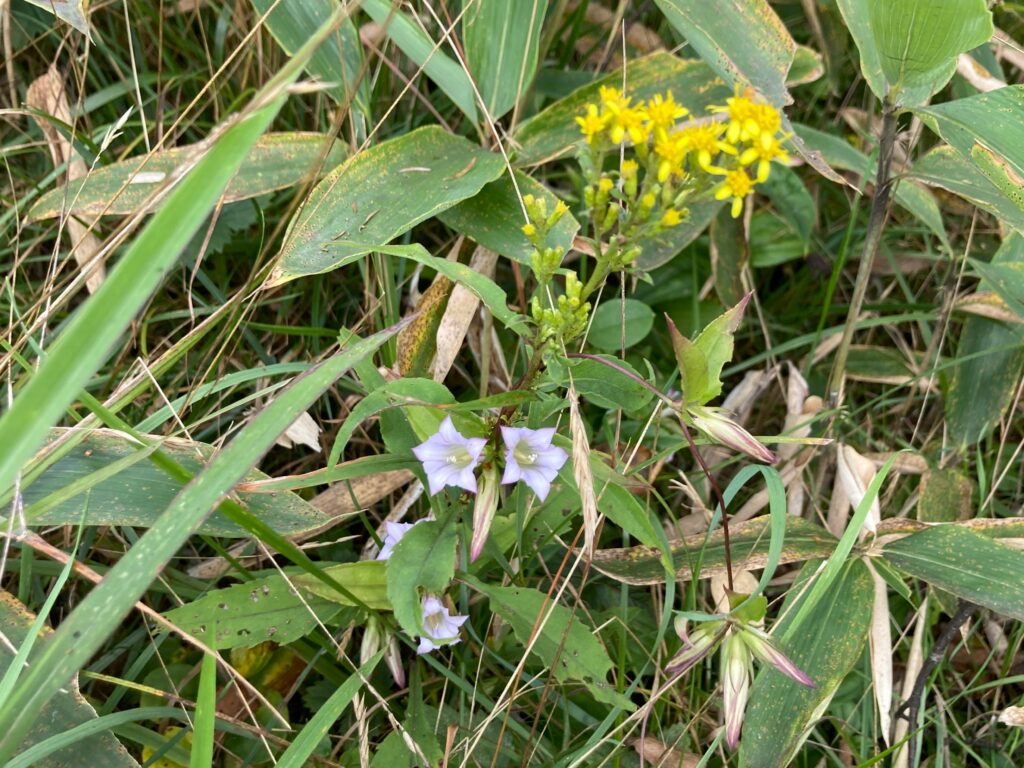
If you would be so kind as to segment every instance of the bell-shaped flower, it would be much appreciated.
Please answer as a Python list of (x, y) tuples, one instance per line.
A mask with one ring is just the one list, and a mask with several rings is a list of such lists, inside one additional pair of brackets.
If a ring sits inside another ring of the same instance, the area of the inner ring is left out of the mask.
[(460, 640), (459, 631), (469, 616), (450, 615), (449, 610), (438, 597), (428, 595), (423, 598), (422, 607), (422, 627), (423, 631), (416, 653), (421, 655), (432, 651), (445, 645), (455, 644)]
[(435, 495), (447, 485), (459, 487), (471, 492), (475, 493), (477, 488), (474, 470), (479, 462), (486, 443), (485, 438), (466, 438), (457, 431), (452, 422), (450, 417), (446, 417), (435, 434), (427, 440), (414, 448), (413, 452), (423, 465), (427, 478), (430, 495)]
[(387, 521), (385, 524), (385, 529), (386, 533), (380, 549), (375, 560), (388, 560), (395, 546), (401, 539), (416, 523), (400, 523)]
[(726, 417), (713, 408), (692, 405), (687, 408), (687, 412), (697, 429), (715, 441), (765, 463), (774, 464), (779, 460), (774, 453), (757, 440), (736, 422)]
[(725, 721), (725, 740), (730, 749), (734, 749), (738, 743), (748, 697), (752, 671), (752, 659), (750, 650), (737, 631), (729, 631), (722, 645), (721, 658), (721, 680), (723, 691), (723, 706)]
[(473, 511), (473, 530), (469, 556), (470, 562), (474, 562), (480, 554), (485, 543), (498, 506), (499, 496), (498, 491), (499, 487), (497, 469), (492, 463), (483, 470), (479, 484), (479, 489)]
[(817, 687), (814, 681), (784, 654), (774, 646), (768, 634), (754, 626), (746, 625), (739, 634), (755, 657), (762, 663), (770, 665), (779, 672), (804, 685), (811, 688)]
[(703, 623), (691, 632), (687, 632), (687, 621), (678, 616), (675, 621), (676, 631), (683, 643), (682, 647), (669, 662), (665, 670), (667, 675), (672, 678), (682, 675), (713, 652), (724, 633), (725, 623), (721, 621)]
[(510, 484), (522, 480), (532, 489), (540, 501), (544, 501), (550, 490), (551, 483), (568, 458), (568, 453), (563, 449), (551, 443), (555, 433), (555, 428), (546, 428), (535, 430), (523, 427), (511, 427), (501, 426), (501, 432), (506, 447), (505, 458), (505, 468), (501, 483)]

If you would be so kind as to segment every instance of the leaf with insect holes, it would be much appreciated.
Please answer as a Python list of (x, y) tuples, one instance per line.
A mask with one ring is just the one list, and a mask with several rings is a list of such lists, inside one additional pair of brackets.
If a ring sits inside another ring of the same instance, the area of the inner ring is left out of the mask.
[(265, 577), (209, 592), (202, 597), (165, 613), (165, 617), (172, 623), (215, 649), (225, 649), (254, 646), (265, 641), (286, 644), (307, 635), (315, 629), (318, 623), (329, 623), (344, 609), (337, 602), (311, 595), (302, 596), (290, 586), (282, 575), (275, 573)]
[(742, 315), (751, 295), (747, 294), (740, 302), (709, 323), (692, 342), (678, 332), (670, 319), (669, 329), (678, 366), (680, 370), (685, 405), (703, 405), (722, 393), (721, 372), (725, 364), (732, 358), (734, 345), (734, 334), (742, 319)]
[[(76, 765), (88, 765), (94, 768), (138, 768), (138, 763), (132, 758), (114, 735), (105, 730), (88, 736), (32, 763), (36, 768), (59, 768)], [(47, 739), (57, 737), (70, 729), (97, 720), (97, 713), (79, 691), (76, 679), (54, 697), (35, 721), (27, 737), (21, 745), (22, 751)], [(6, 673), (15, 655), (13, 649), (19, 648), (27, 639), (37, 617), (10, 593), (0, 590), (0, 651), (0, 679)], [(52, 631), (45, 627), (36, 642), (45, 644)]]

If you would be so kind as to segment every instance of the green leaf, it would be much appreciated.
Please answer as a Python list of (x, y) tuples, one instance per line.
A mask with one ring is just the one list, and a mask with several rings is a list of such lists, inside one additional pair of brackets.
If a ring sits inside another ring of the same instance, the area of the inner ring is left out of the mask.
[(790, 87), (814, 82), (822, 77), (825, 72), (824, 62), (821, 54), (809, 47), (797, 44), (792, 64), (786, 77), (786, 86)]
[(882, 101), (886, 95), (886, 84), (868, 13), (868, 0), (837, 0), (837, 4), (848, 29), (859, 51), (861, 72), (876, 97)]
[(455, 526), (450, 522), (443, 524), (438, 521), (423, 521), (409, 529), (394, 548), (390, 557), (386, 562), (387, 593), (397, 621), (404, 631), (411, 636), (422, 636), (422, 594), (441, 595), (446, 591), (454, 575), (456, 540)]
[[(368, 560), (330, 566), (323, 569), (332, 579), (343, 586), (360, 601), (368, 607), (375, 610), (391, 610), (391, 604), (388, 598), (388, 590), (385, 561)], [(357, 605), (348, 596), (329, 587), (320, 580), (314, 578), (309, 574), (300, 574), (293, 578), (293, 583), (307, 591), (324, 599), (349, 606)]]
[(785, 83), (797, 46), (767, 0), (728, 0), (712, 4), (701, 0), (654, 0), (669, 22), (713, 69), (729, 84), (742, 87), (750, 86), (760, 92), (774, 106), (781, 107), (792, 102)]
[[(112, 734), (106, 731), (81, 739), (31, 764), (37, 768), (63, 768), (67, 766), (85, 764), (99, 768), (138, 768), (138, 764)], [(96, 712), (78, 691), (77, 681), (72, 681), (67, 690), (56, 694), (44, 709), (18, 748), (21, 752), (50, 738), (63, 733), (78, 725), (97, 720)], [(0, 634), (7, 642), (0, 643), (0, 678), (5, 674), (15, 655), (10, 649), (20, 647), (27, 641), (36, 616), (8, 592), (0, 590)], [(44, 645), (53, 632), (46, 628), (36, 641)]]
[(661, 544), (664, 534), (654, 527), (660, 525), (646, 506), (625, 485), (627, 481), (606, 463), (605, 457), (594, 454), (590, 460), (591, 470), (598, 492), (598, 510), (608, 519), (643, 545), (654, 548)]
[(529, 166), (551, 161), (568, 153), (582, 138), (574, 118), (583, 114), (587, 103), (597, 101), (599, 86), (623, 87), (625, 77), (625, 92), (635, 100), (647, 100), (657, 93), (672, 92), (676, 101), (694, 113), (700, 113), (711, 104), (724, 104), (730, 92), (710, 68), (701, 61), (680, 59), (666, 52), (659, 52), (630, 62), (625, 74), (619, 70), (574, 91), (570, 95), (555, 102), (523, 124), (512, 135), (513, 145), (517, 147), (514, 158), (516, 165)]
[(895, 3), (888, 0), (862, 0), (866, 2), (869, 25), (878, 60), (890, 90), (890, 96), (895, 104), (906, 107), (921, 105), (948, 83), (954, 72), (958, 55), (986, 43), (993, 34), (992, 16), (984, 0), (901, 0)]
[(984, 174), (975, 163), (961, 155), (952, 147), (941, 144), (912, 165), (908, 178), (920, 181), (929, 186), (944, 189), (961, 197), (1000, 219), (1018, 231), (1024, 231), (1024, 207), (1011, 199)]
[(470, 78), (462, 67), (439, 48), (440, 43), (436, 43), (421, 28), (389, 0), (362, 0), (360, 6), (374, 21), (382, 27), (390, 40), (426, 74), (472, 122), (476, 123), (478, 119), (475, 96)]
[[(507, 329), (522, 336), (528, 331), (523, 315), (508, 309), (506, 292), (490, 279), (464, 264), (430, 255), (419, 243), (406, 246), (382, 246), (375, 250), (381, 253), (396, 256), (420, 263), (442, 274), (453, 282), (463, 286), (479, 298), (495, 318)], [(350, 263), (360, 256), (348, 256), (344, 263)]]
[[(151, 450), (144, 448), (123, 433), (113, 430), (100, 429), (91, 432), (76, 446), (48, 467), (22, 491), (26, 520), (32, 525), (59, 525), (76, 524), (150, 527), (183, 487), (183, 483), (150, 461)], [(283, 534), (293, 535), (317, 528), (327, 521), (327, 516), (293, 493), (243, 493), (237, 497), (251, 512)], [(195, 475), (205, 468), (216, 450), (213, 446), (179, 439), (167, 439), (158, 446), (163, 453)], [(248, 533), (219, 513), (214, 513), (201, 525), (200, 532), (213, 536), (245, 537)], [(253, 469), (243, 478), (247, 482), (269, 479), (266, 474)], [(50, 431), (49, 442), (53, 443), (67, 434), (68, 429), (56, 428)], [(122, 461), (123, 469), (107, 478), (105, 470)]]
[(210, 591), (198, 599), (165, 613), (168, 620), (213, 648), (224, 649), (239, 647), (251, 647), (267, 641), (285, 645), (314, 631), (319, 623), (328, 623), (342, 610), (336, 601), (313, 596), (301, 596), (295, 593), (285, 577), (276, 572), (268, 576), (261, 577), (225, 588)]
[[(639, 546), (630, 548), (597, 550), (592, 566), (603, 574), (623, 583), (637, 585), (664, 584), (665, 572), (659, 550), (650, 547)], [(700, 563), (698, 578), (707, 578), (725, 573), (725, 552), (722, 531), (718, 529), (708, 537), (703, 533), (670, 542), (678, 580), (689, 580), (693, 579), (693, 569)], [(795, 517), (787, 517), (784, 544), (778, 563), (785, 564), (829, 556), (836, 547), (837, 540), (820, 526)], [(730, 526), (733, 567), (747, 570), (763, 568), (767, 562), (771, 539), (769, 535), (770, 517), (763, 516)]]
[(741, 322), (744, 311), (750, 295), (748, 293), (741, 301), (713, 320), (703, 329), (694, 341), (694, 347), (703, 354), (707, 372), (707, 379), (705, 389), (687, 393), (687, 402), (697, 401), (701, 406), (722, 393), (721, 372), (725, 364), (732, 359), (734, 346), (734, 334)]
[(302, 276), (326, 272), (339, 266), (348, 257), (366, 254), (388, 243), (414, 226), (463, 200), (476, 195), (484, 185), (498, 177), (504, 167), (500, 157), (436, 126), (427, 126), (372, 147), (352, 157), (325, 177), (311, 192), (289, 229), (270, 283), (276, 286)]
[(791, 225), (794, 231), (800, 235), (806, 248), (809, 247), (816, 218), (816, 205), (814, 200), (801, 178), (790, 168), (784, 166), (773, 168), (769, 178), (760, 188), (764, 195), (767, 196), (780, 216)]
[[(350, 14), (342, 23), (335, 33), (314, 52), (305, 68), (308, 73), (327, 86), (325, 91), (337, 104), (345, 106), (353, 102), (365, 116), (369, 114), (370, 96), (368, 77), (359, 78), (364, 65), (362, 44)], [(286, 5), (270, 0), (250, 0), (255, 11), (265, 18), (263, 22), (280, 47), (289, 55), (293, 55), (302, 45), (329, 17), (335, 6), (334, 0), (304, 0)]]
[[(961, 449), (974, 445), (988, 435), (1003, 418), (1012, 404), (1024, 367), (1024, 332), (1019, 328), (992, 319), (972, 315), (964, 322), (957, 348), (957, 362), (944, 401), (949, 437)], [(1024, 264), (1024, 236), (1014, 231), (1002, 244), (989, 267)]]
[(1024, 260), (1012, 262), (1001, 263), (997, 261), (990, 263), (970, 259), (971, 264), (976, 272), (980, 275), (989, 289), (995, 291), (1011, 311), (1024, 319)]
[[(530, 646), (531, 653), (549, 668), (559, 682), (573, 680), (582, 681), (596, 699), (631, 712), (636, 707), (608, 683), (606, 678), (613, 665), (606, 651), (589, 628), (573, 615), (572, 611), (537, 590), (524, 587), (502, 587), (489, 585), (469, 576), (462, 579), (475, 589), (488, 597), (492, 610), (508, 622), (520, 643)], [(536, 638), (530, 644), (536, 629)]]
[(1009, 86), (997, 90), (933, 106), (920, 108), (915, 111), (927, 125), (958, 151), (964, 159), (968, 160), (1019, 208), (1024, 208), (1024, 195), (1019, 190), (1024, 174), (1024, 130), (1020, 119), (1024, 112), (1024, 86)]
[(466, 63), (480, 92), (484, 107), (492, 120), (497, 120), (514, 107), (520, 95), (529, 88), (536, 71), (541, 29), (548, 7), (548, 0), (471, 0), (463, 17), (462, 34)]
[[(175, 178), (175, 171), (202, 155), (206, 148), (202, 144), (170, 149), (101, 166), (83, 177), (68, 182), (42, 196), (28, 213), (31, 219), (44, 219), (70, 213), (76, 216), (127, 215), (142, 210), (153, 212), (159, 209), (168, 198), (155, 194), (166, 187), (166, 182)], [(322, 168), (329, 169), (341, 162), (345, 154), (345, 147), (322, 133), (269, 133), (258, 139), (223, 192), (222, 201), (226, 204), (255, 197), (296, 185), (312, 173), (329, 146)]]
[(703, 393), (710, 389), (710, 381), (708, 373), (708, 362), (704, 353), (691, 341), (680, 333), (671, 319), (667, 317), (671, 340), (680, 375), (680, 384), (684, 402), (699, 402)]
[(192, 739), (190, 747), (190, 768), (206, 768), (211, 765), (213, 758), (217, 695), (217, 659), (213, 653), (204, 653), (201, 667), (198, 694), (196, 700), (196, 710), (194, 715)]
[(631, 347), (645, 339), (653, 327), (654, 313), (645, 303), (632, 299), (613, 299), (602, 302), (594, 311), (587, 339), (590, 344), (603, 351), (612, 352)]
[[(801, 622), (797, 632), (792, 625), (797, 612), (788, 603), (772, 634), (779, 649), (815, 682), (815, 689), (804, 686), (770, 667), (762, 666), (751, 689), (740, 745), (740, 765), (752, 768), (781, 768), (789, 764), (808, 734), (808, 728), (820, 714), (820, 708), (830, 700), (842, 681), (861, 657), (870, 626), (874, 591), (870, 574), (862, 562), (854, 560), (845, 563), (838, 577)], [(809, 562), (788, 594), (799, 594), (817, 568)]]
[[(570, 370), (573, 382), (578, 393), (586, 399), (601, 407), (611, 409), (621, 409), (627, 412), (634, 412), (644, 407), (654, 396), (647, 388), (628, 376), (612, 368), (594, 360), (573, 360)], [(640, 376), (632, 366), (624, 361), (603, 355), (617, 366)], [(568, 376), (563, 382), (568, 385)]]
[(313, 717), (294, 738), (287, 749), (276, 762), (277, 768), (302, 768), (307, 765), (307, 761), (328, 733), (334, 724), (373, 672), (385, 652), (380, 651), (369, 659), (338, 688), (323, 705), (319, 707)]
[(653, 237), (644, 237), (637, 240), (643, 251), (636, 261), (637, 268), (649, 271), (665, 264), (673, 259), (688, 245), (704, 232), (715, 217), (725, 206), (724, 202), (712, 199), (696, 202), (689, 206), (688, 216), (679, 224)]
[[(836, 168), (853, 171), (860, 176), (860, 187), (862, 191), (868, 182), (873, 182), (875, 165), (873, 160), (841, 138), (803, 125), (795, 125), (794, 128), (808, 149), (820, 152), (826, 163)], [(894, 193), (896, 202), (924, 223), (948, 249), (949, 244), (940, 210), (933, 196), (923, 186), (904, 178), (899, 180)]]
[[(517, 169), (515, 173), (515, 187), (507, 174), (484, 186), (478, 194), (439, 214), (438, 218), (449, 227), (473, 240), (484, 247), (510, 259), (529, 264), (534, 247), (521, 230), (525, 220), (522, 216), (519, 196), (529, 194), (547, 201), (547, 210), (553, 211), (559, 199), (542, 184)], [(568, 251), (580, 227), (579, 222), (569, 213), (565, 213), (548, 234), (548, 245)]]
[(922, 531), (886, 544), (882, 552), (885, 559), (908, 574), (970, 602), (986, 607), (997, 613), (1020, 621), (1024, 620), (1024, 583), (1019, 576), (1024, 570), (1024, 552), (953, 524), (938, 524)]

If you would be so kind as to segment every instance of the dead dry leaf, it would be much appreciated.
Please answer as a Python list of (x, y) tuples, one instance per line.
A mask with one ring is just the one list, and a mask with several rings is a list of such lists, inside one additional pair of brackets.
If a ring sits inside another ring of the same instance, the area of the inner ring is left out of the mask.
[(892, 727), (893, 665), (892, 642), (888, 593), (888, 585), (872, 565), (870, 558), (864, 559), (874, 583), (874, 598), (869, 640), (873, 690), (879, 716), (881, 733), (886, 746), (891, 746), (890, 736)]
[[(481, 304), (477, 295), (461, 285), (455, 285), (437, 329), (436, 336), (436, 351), (431, 373), (435, 381), (440, 382), (444, 380), (461, 350), (467, 334)], [(493, 278), (497, 262), (497, 254), (482, 247), (477, 247), (471, 258), (469, 266), (475, 271), (489, 278)]]
[[(837, 476), (847, 496), (850, 508), (854, 510), (859, 506), (867, 493), (867, 489), (877, 472), (874, 462), (860, 454), (849, 445), (838, 444), (837, 449)], [(863, 537), (864, 531), (875, 533), (880, 519), (880, 505), (876, 494), (864, 522), (864, 530), (861, 534)]]
[(578, 396), (571, 382), (567, 394), (570, 407), (570, 429), (572, 440), (573, 475), (579, 489), (584, 527), (584, 552), (588, 560), (592, 557), (595, 550), (596, 533), (599, 522), (599, 515), (590, 464), (590, 448), (584, 424), (579, 411)]
[(304, 445), (317, 452), (321, 451), (319, 437), (321, 430), (319, 426), (308, 412), (303, 412), (274, 443), (285, 448), (292, 448), (295, 444)]
[[(46, 73), (31, 83), (26, 91), (26, 104), (66, 124), (72, 124), (72, 118), (63, 78), (55, 66), (51, 66)], [(81, 271), (89, 270), (86, 279), (87, 290), (92, 295), (106, 279), (103, 264), (92, 265), (103, 244), (87, 227), (74, 217), (67, 217), (66, 228), (71, 246), (70, 250)], [(72, 143), (66, 138), (48, 121), (39, 117), (34, 118), (44, 134), (55, 168), (66, 165), (67, 171), (61, 176), (61, 183), (85, 176), (88, 171), (86, 164), (74, 149)]]

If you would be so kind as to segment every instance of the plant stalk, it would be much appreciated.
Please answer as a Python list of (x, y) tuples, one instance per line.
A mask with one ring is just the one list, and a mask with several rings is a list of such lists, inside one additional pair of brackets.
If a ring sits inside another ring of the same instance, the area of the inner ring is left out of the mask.
[(829, 382), (829, 407), (836, 409), (842, 404), (846, 374), (846, 365), (855, 327), (863, 305), (874, 262), (879, 249), (882, 233), (891, 208), (891, 193), (894, 186), (891, 171), (897, 128), (897, 119), (894, 106), (887, 101), (884, 105), (874, 197), (870, 211), (866, 236), (849, 310), (840, 345), (837, 351)]

